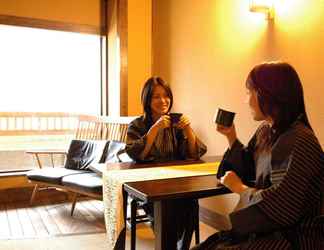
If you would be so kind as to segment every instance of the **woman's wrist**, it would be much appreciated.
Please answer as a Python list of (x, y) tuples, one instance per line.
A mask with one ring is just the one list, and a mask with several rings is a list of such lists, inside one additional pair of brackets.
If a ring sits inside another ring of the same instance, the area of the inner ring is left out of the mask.
[(144, 160), (150, 150), (157, 135), (159, 128), (155, 123), (149, 130), (146, 135), (146, 141), (144, 149), (141, 154), (140, 156), (141, 160)]
[(236, 185), (233, 191), (236, 193), (240, 194), (247, 190), (249, 187), (245, 185), (240, 183), (241, 184)]
[(189, 157), (194, 159), (198, 157), (198, 149), (196, 141), (196, 136), (192, 128), (188, 125), (183, 130), (184, 135), (187, 139), (189, 153)]
[(236, 134), (235, 136), (231, 136), (227, 137), (227, 139), (229, 144), (229, 148), (233, 148), (232, 147), (237, 139)]
[(160, 127), (160, 123), (155, 123), (155, 125), (154, 123), (150, 129), (150, 131), (158, 131), (159, 130), (161, 126)]
[(150, 131), (156, 135), (159, 131), (160, 130), (164, 129), (163, 123), (155, 123), (155, 125), (154, 123), (150, 129)]
[(154, 124), (149, 130), (147, 134), (147, 137), (148, 141), (153, 141), (155, 138), (160, 128), (158, 124)]

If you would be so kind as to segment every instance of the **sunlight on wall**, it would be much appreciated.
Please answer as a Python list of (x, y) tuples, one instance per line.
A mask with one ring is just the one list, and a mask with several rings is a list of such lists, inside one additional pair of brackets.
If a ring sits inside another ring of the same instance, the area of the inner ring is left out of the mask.
[(296, 35), (303, 34), (310, 31), (314, 29), (314, 25), (321, 17), (321, 12), (323, 12), (324, 4), (324, 0), (283, 0), (281, 1), (277, 0), (275, 3), (275, 21), (279, 29), (285, 32), (289, 32)]
[(251, 13), (249, 10), (249, 1), (245, 0), (246, 1), (235, 1), (235, 5), (232, 1), (217, 1), (217, 6), (215, 3), (215, 29), (217, 33), (221, 33), (217, 39), (223, 49), (234, 55), (238, 56), (242, 56), (250, 53), (250, 50), (254, 48), (266, 30), (268, 24), (264, 17), (264, 15), (259, 13)]
[(111, 116), (119, 116), (120, 114), (120, 62), (120, 40), (118, 35), (117, 24), (117, 9), (115, 4), (112, 10), (111, 17), (111, 21), (108, 36), (108, 103), (109, 101), (108, 109), (109, 107), (108, 114)]
[[(274, 19), (268, 21), (264, 13), (257, 13), (249, 11), (250, 0), (234, 0), (230, 1), (217, 1), (213, 6), (213, 29), (211, 32), (213, 35), (212, 39), (217, 42), (217, 49), (215, 45), (216, 54), (221, 51), (226, 51), (226, 58), (223, 59), (229, 61), (235, 61), (235, 58), (245, 57), (257, 53), (261, 55), (258, 51), (263, 48), (265, 60), (274, 60), (284, 58), (285, 53), (284, 44), (288, 46), (291, 39), (301, 39), (305, 42), (314, 42), (319, 41), (324, 32), (324, 26), (320, 26), (320, 33), (318, 24), (321, 20), (324, 11), (324, 0), (270, 0), (274, 5)], [(279, 43), (277, 37), (282, 36), (285, 38)], [(296, 53), (300, 52), (297, 49)]]
[(142, 114), (142, 109), (140, 101), (140, 94), (143, 83), (152, 75), (152, 34), (152, 0), (130, 0), (128, 3), (128, 115), (132, 116)]

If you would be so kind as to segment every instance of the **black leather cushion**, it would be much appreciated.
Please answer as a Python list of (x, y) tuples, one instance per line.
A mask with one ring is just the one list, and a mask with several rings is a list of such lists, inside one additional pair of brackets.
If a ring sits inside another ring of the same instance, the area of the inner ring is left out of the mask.
[(76, 170), (68, 169), (60, 167), (56, 167), (54, 168), (45, 168), (37, 170), (32, 170), (27, 172), (26, 174), (28, 179), (31, 180), (44, 182), (52, 184), (57, 184), (61, 185), (62, 183), (62, 178), (66, 176), (83, 173), (86, 171), (82, 170)]
[(102, 178), (95, 173), (85, 173), (83, 174), (78, 174), (66, 176), (62, 179), (62, 184), (65, 186), (88, 192), (99, 194), (102, 194)]
[(69, 169), (82, 170), (88, 170), (88, 166), (93, 162), (94, 163), (98, 163), (102, 154), (104, 148), (107, 142), (107, 141), (84, 140), (72, 140), (68, 151), (67, 158), (65, 164), (65, 168)]
[(118, 159), (118, 154), (124, 150), (126, 145), (124, 142), (116, 141), (112, 140), (112, 141), (107, 142), (101, 158), (100, 163), (113, 163), (120, 162), (119, 157)]

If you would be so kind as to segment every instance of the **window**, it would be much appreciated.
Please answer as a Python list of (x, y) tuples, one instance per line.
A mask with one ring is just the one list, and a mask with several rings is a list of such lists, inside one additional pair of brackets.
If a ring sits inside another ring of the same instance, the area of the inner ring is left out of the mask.
[(0, 35), (1, 39), (0, 54), (0, 112), (6, 111), (37, 112), (72, 112), (81, 113), (100, 114), (101, 87), (100, 82), (100, 36), (98, 35), (49, 30), (4, 25), (0, 25)]
[[(101, 66), (100, 35), (79, 33), (42, 29), (4, 25), (0, 25), (0, 112), (56, 112), (75, 113), (99, 115), (101, 108)], [(68, 145), (71, 136), (61, 135), (13, 135), (5, 132), (0, 137), (0, 172), (15, 169), (24, 169), (34, 167), (35, 163), (32, 158), (23, 152), (29, 149), (63, 148)]]

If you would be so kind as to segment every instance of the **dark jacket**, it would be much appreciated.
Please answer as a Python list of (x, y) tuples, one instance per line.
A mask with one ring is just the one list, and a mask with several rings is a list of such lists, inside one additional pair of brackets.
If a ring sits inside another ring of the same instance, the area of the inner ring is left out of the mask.
[[(150, 127), (144, 117), (140, 116), (130, 123), (127, 133), (127, 140), (126, 151), (131, 158), (137, 161), (141, 161), (140, 156), (145, 147), (146, 141), (146, 135), (150, 128)], [(173, 136), (174, 154), (170, 158), (166, 158), (161, 156), (159, 147), (158, 149), (154, 143), (149, 153), (143, 161), (154, 161), (158, 162), (170, 160), (183, 160), (188, 159), (188, 155), (187, 140), (184, 135), (182, 130), (174, 127), (166, 128), (170, 130)], [(207, 147), (197, 138), (197, 142), (198, 152), (197, 159), (201, 156), (207, 151)]]
[[(278, 231), (284, 241), (288, 242), (297, 249), (320, 249), (319, 243), (324, 240), (324, 229), (316, 223), (321, 212), (321, 207), (323, 203), (324, 173), (324, 155), (320, 145), (312, 130), (307, 127), (300, 121), (296, 121), (286, 132), (282, 133), (270, 149), (263, 152), (258, 149), (258, 136), (265, 128), (263, 124), (250, 141), (247, 147), (237, 140), (231, 149), (226, 152), (220, 167), (219, 176), (223, 175), (225, 171), (232, 170), (236, 172), (245, 183), (255, 182), (255, 188), (250, 188), (241, 194), (242, 208), (229, 215), (232, 225), (232, 231), (239, 236), (252, 236), (256, 239), (247, 244), (252, 250), (258, 243), (260, 247), (254, 249), (270, 249), (272, 243), (277, 242), (278, 246), (280, 242), (268, 240), (271, 234), (274, 239), (278, 238)], [(262, 242), (264, 235), (268, 238)]]

